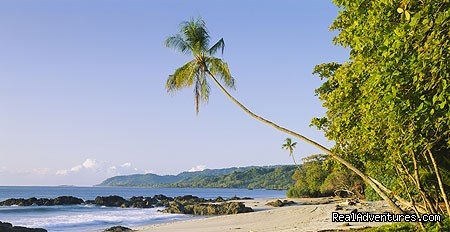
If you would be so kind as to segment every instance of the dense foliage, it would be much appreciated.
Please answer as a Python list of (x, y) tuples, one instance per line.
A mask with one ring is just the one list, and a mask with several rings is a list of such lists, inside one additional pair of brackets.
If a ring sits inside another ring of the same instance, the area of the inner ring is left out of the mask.
[(300, 168), (296, 170), (292, 178), (296, 181), (295, 185), (290, 187), (287, 193), (287, 197), (310, 197), (333, 196), (339, 191), (344, 191), (345, 194), (351, 194), (357, 196), (361, 196), (362, 189), (356, 187), (361, 186), (362, 181), (353, 173), (346, 169), (343, 169), (336, 163), (327, 156), (323, 155), (313, 155), (303, 159)]
[(350, 49), (349, 61), (341, 64), (331, 63), (317, 65), (314, 72), (326, 81), (315, 91), (327, 109), (326, 117), (313, 119), (313, 124), (325, 131), (326, 137), (336, 142), (332, 150), (392, 190), (384, 190), (391, 196), (404, 203), (418, 213), (450, 213), (447, 201), (447, 196), (450, 190), (450, 32), (450, 0), (433, 0), (411, 1), (385, 0), (376, 1), (362, 0), (334, 0), (340, 11), (331, 28), (340, 32), (333, 41), (337, 44)]
[(287, 189), (294, 183), (291, 177), (293, 175), (295, 168), (294, 166), (281, 166), (277, 167), (272, 167), (268, 168), (258, 167), (253, 167), (247, 170), (241, 171), (235, 171), (229, 174), (217, 176), (201, 176), (193, 177), (171, 185), (175, 187), (200, 187), (223, 188), (238, 188), (273, 189)]
[(153, 174), (140, 174), (124, 176), (118, 176), (110, 178), (102, 182), (99, 186), (127, 186), (150, 187), (184, 187), (207, 188), (244, 188), (267, 189), (287, 189), (295, 183), (291, 178), (296, 168), (295, 166), (287, 165), (285, 166), (251, 167), (216, 169), (212, 169), (196, 172), (184, 172), (177, 175), (171, 175), (161, 176)]

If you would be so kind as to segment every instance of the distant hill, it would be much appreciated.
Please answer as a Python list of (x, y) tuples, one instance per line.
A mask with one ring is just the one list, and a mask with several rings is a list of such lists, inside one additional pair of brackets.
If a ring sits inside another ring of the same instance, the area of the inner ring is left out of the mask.
[(113, 186), (136, 187), (188, 187), (205, 188), (209, 187), (214, 188), (248, 188), (283, 189), (287, 189), (294, 184), (292, 177), (296, 167), (292, 165), (280, 165), (278, 166), (267, 166), (259, 167), (255, 166), (243, 167), (236, 167), (220, 169), (206, 169), (202, 171), (192, 172), (183, 172), (177, 175), (164, 175), (162, 176), (154, 174), (138, 174), (122, 176), (117, 176), (109, 178), (96, 186)]

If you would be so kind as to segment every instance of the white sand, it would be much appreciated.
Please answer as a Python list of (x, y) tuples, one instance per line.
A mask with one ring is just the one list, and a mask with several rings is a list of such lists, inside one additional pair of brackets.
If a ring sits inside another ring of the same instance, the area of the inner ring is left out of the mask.
[[(229, 231), (242, 232), (268, 232), (309, 231), (315, 231), (335, 229), (339, 230), (379, 226), (387, 223), (352, 223), (348, 226), (341, 222), (331, 222), (331, 212), (349, 213), (352, 209), (356, 209), (360, 212), (380, 213), (389, 211), (387, 205), (382, 202), (372, 202), (360, 204), (353, 206), (348, 206), (344, 200), (331, 198), (322, 198), (308, 199), (287, 199), (295, 201), (298, 205), (286, 206), (277, 208), (269, 206), (265, 206), (266, 203), (275, 199), (259, 199), (242, 201), (248, 206), (253, 208), (256, 212), (233, 215), (215, 216), (205, 218), (195, 219), (184, 221), (179, 221), (168, 223), (151, 225), (139, 228), (135, 228), (139, 231), (151, 232), (155, 231), (166, 232), (225, 232)], [(343, 210), (335, 211), (337, 204), (344, 206)]]

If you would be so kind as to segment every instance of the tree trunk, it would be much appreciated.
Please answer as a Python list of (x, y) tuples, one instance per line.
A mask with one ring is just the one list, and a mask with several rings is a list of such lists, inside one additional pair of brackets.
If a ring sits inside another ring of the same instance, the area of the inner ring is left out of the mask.
[(377, 184), (374, 183), (370, 177), (366, 175), (350, 163), (345, 160), (341, 157), (335, 154), (325, 147), (318, 143), (302, 135), (283, 127), (276, 124), (266, 119), (255, 114), (248, 109), (237, 100), (222, 86), (211, 72), (207, 70), (208, 73), (212, 79), (215, 83), (228, 98), (241, 108), (241, 109), (252, 117), (277, 129), (285, 133), (295, 137), (304, 141), (318, 148), (354, 172), (359, 176), (377, 192), (389, 205), (396, 214), (404, 213), (402, 209), (398, 206), (387, 196), (385, 192), (380, 189)]
[(428, 153), (431, 159), (433, 166), (435, 170), (435, 172), (438, 182), (441, 193), (442, 196), (445, 204), (448, 216), (450, 216), (450, 208), (448, 200), (445, 192), (444, 189), (442, 182), (441, 176), (436, 162), (432, 153), (428, 149)]

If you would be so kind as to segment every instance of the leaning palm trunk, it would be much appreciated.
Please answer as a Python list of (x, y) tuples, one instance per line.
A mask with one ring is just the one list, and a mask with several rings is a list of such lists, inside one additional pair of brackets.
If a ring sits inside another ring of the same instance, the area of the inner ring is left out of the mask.
[(366, 175), (350, 163), (345, 160), (341, 157), (335, 154), (330, 150), (318, 143), (302, 135), (283, 127), (276, 124), (262, 117), (255, 114), (248, 109), (232, 96), (218, 81), (212, 73), (207, 70), (208, 73), (217, 86), (221, 89), (224, 94), (244, 111), (252, 117), (277, 129), (281, 131), (304, 141), (318, 148), (323, 151), (328, 155), (354, 172), (359, 176), (377, 192), (389, 205), (395, 213), (403, 213), (403, 210), (390, 199), (387, 195), (370, 177)]

